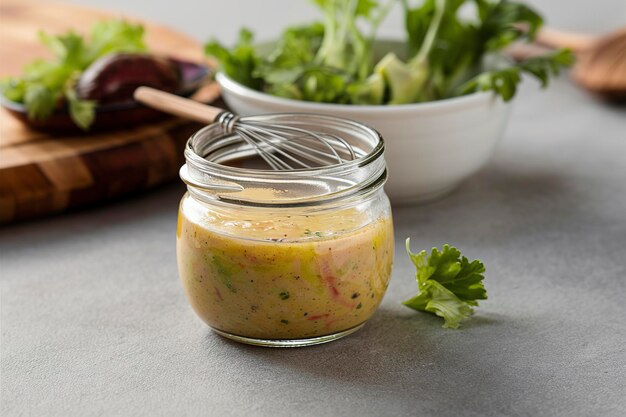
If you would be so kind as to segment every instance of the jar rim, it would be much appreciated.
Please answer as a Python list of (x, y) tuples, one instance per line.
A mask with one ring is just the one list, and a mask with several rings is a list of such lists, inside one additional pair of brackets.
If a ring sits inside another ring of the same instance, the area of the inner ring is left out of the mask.
[[(228, 139), (229, 135), (224, 128), (217, 124), (208, 125), (193, 134), (186, 143), (185, 150), (187, 171), (192, 180), (188, 181), (181, 175), (191, 192), (195, 195), (213, 200), (217, 199), (223, 201), (255, 206), (281, 206), (308, 205), (319, 200), (327, 201), (331, 198), (343, 198), (373, 186), (380, 188), (386, 180), (387, 175), (384, 157), (384, 140), (378, 131), (362, 123), (349, 119), (320, 114), (291, 112), (293, 113), (276, 113), (241, 117), (241, 122), (259, 122), (283, 124), (294, 123), (311, 123), (311, 126), (321, 126), (325, 129), (337, 129), (343, 134), (349, 132), (351, 140), (358, 143), (360, 154), (357, 158), (332, 165), (282, 170), (251, 168), (227, 165), (218, 161), (207, 158), (207, 149)], [(303, 180), (326, 178), (329, 182), (328, 189), (323, 192), (299, 193), (289, 192), (292, 187), (303, 187)], [(265, 184), (286, 192), (284, 196), (268, 198), (249, 198), (244, 191), (248, 187), (260, 187)], [(232, 191), (207, 192), (206, 188), (198, 191), (198, 185), (232, 186)], [(250, 151), (249, 157), (255, 155)]]

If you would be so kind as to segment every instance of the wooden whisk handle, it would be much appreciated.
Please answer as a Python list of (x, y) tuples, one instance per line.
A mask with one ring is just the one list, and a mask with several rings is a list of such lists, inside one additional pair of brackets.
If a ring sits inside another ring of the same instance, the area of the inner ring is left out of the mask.
[(207, 124), (213, 123), (218, 115), (224, 111), (223, 109), (203, 104), (195, 101), (149, 87), (142, 86), (136, 89), (134, 93), (134, 99), (139, 102), (155, 109), (183, 118)]

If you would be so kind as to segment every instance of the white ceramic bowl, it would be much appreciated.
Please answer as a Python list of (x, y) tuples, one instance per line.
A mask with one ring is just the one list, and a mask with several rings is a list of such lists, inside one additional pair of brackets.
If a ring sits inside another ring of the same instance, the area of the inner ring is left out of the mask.
[(232, 80), (222, 73), (218, 73), (216, 79), (221, 87), (224, 100), (231, 110), (240, 115), (286, 112), (302, 112), (327, 114), (356, 120), (377, 129), (382, 135), (386, 144), (386, 159), (389, 170), (389, 178), (385, 189), (393, 204), (411, 203), (427, 201), (441, 196), (455, 188), (464, 180), (480, 169), (492, 155), (505, 127), (511, 107), (488, 91), (456, 98), (424, 103), (389, 106), (381, 105), (373, 106), (318, 103), (293, 100), (274, 96), (251, 89)]

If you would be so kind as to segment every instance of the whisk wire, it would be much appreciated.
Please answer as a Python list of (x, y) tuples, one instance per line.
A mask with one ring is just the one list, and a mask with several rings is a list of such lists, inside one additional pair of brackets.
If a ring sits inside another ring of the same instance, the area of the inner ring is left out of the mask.
[[(274, 134), (269, 130), (258, 130), (252, 129), (248, 126), (244, 127), (239, 126), (238, 129), (245, 129), (246, 133), (251, 135), (256, 134), (255, 138), (260, 142), (289, 160), (304, 168), (311, 168), (311, 166), (295, 158), (291, 155), (282, 149), (277, 145), (281, 144), (282, 148), (292, 151), (291, 150), (291, 145), (283, 142), (287, 142), (286, 138)], [(305, 153), (291, 152), (296, 155), (307, 158)], [(286, 169), (293, 169), (293, 167), (287, 164), (288, 168)], [(318, 163), (323, 163), (323, 160), (319, 160)], [(268, 152), (264, 148), (263, 151)]]
[[(311, 166), (305, 163), (300, 159), (294, 158), (290, 153), (303, 159), (322, 165), (327, 165), (330, 163), (336, 163), (337, 160), (342, 161), (344, 160), (337, 155), (334, 159), (327, 153), (322, 152), (316, 149), (312, 146), (308, 146), (298, 143), (292, 137), (292, 140), (287, 139), (283, 136), (277, 135), (272, 131), (268, 130), (256, 132), (260, 141), (262, 141), (282, 155), (302, 167), (307, 168), (311, 168)], [(281, 149), (283, 149), (289, 152), (285, 152)]]
[(236, 134), (246, 143), (274, 170), (289, 170), (297, 168), (313, 168), (307, 161), (323, 166), (341, 163), (358, 158), (355, 151), (346, 140), (334, 134), (317, 132), (293, 126), (275, 125), (242, 119), (232, 113), (225, 111), (218, 115), (216, 122), (220, 124), (227, 134)]
[(296, 133), (300, 134), (299, 138), (307, 140), (319, 141), (326, 145), (328, 148), (338, 160), (341, 163), (341, 159), (336, 150), (331, 144), (332, 141), (327, 140), (325, 137), (330, 138), (339, 143), (345, 149), (348, 154), (350, 159), (355, 159), (356, 156), (352, 147), (349, 143), (342, 138), (336, 135), (327, 133), (319, 134), (315, 132), (291, 126), (273, 126), (269, 127), (266, 125), (262, 125), (264, 129), (277, 131), (281, 133), (292, 134)]
[(281, 170), (290, 169), (289, 165), (271, 153), (264, 150), (262, 148), (253, 138), (248, 135), (248, 133), (242, 130), (238, 130), (237, 132), (242, 139), (248, 143), (251, 147), (255, 148), (257, 153), (272, 169), (277, 170)]
[[(334, 159), (339, 159), (342, 161), (355, 158), (357, 156), (352, 152), (351, 154), (351, 148), (344, 149), (342, 139), (334, 135), (326, 134), (327, 135), (316, 137), (303, 137), (299, 138), (303, 141), (310, 142), (313, 144), (309, 146), (298, 144), (298, 145), (307, 149), (311, 149), (316, 153), (320, 154), (324, 156), (329, 157), (328, 153), (315, 149), (316, 145), (321, 142), (327, 146), (331, 146), (333, 151)], [(342, 157), (339, 153), (343, 154), (347, 157)], [(334, 145), (342, 145), (340, 146), (332, 146)]]

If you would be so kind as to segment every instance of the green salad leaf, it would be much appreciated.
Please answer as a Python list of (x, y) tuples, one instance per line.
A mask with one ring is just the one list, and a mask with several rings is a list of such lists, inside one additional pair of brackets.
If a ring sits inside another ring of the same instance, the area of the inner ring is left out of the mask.
[(496, 2), (488, 0), (475, 0), (481, 24), (478, 30), (478, 44), (483, 51), (490, 50), (500, 50), (514, 42), (521, 39), (532, 40), (538, 30), (543, 24), (543, 19), (538, 13), (526, 5), (522, 3), (505, 0)]
[(371, 104), (382, 104), (385, 99), (386, 87), (382, 78), (378, 75), (373, 74), (374, 60), (372, 47), (376, 31), (396, 0), (388, 0), (382, 4), (373, 0), (313, 0), (314, 4), (323, 12), (324, 23), (315, 22), (307, 25), (286, 28), (272, 51), (262, 57), (251, 45), (252, 37), (240, 38), (233, 48), (227, 48), (214, 39), (205, 45), (205, 52), (219, 62), (221, 70), (231, 78), (249, 87), (282, 97), (319, 102)]
[(22, 99), (28, 110), (28, 116), (32, 119), (42, 119), (46, 118), (51, 114), (55, 104), (55, 98), (51, 90), (42, 84), (34, 84), (24, 88), (24, 91)]
[(492, 90), (498, 93), (505, 100), (509, 100), (515, 95), (518, 83), (520, 82), (522, 73), (530, 74), (540, 82), (542, 87), (547, 87), (550, 75), (558, 75), (561, 69), (570, 65), (573, 63), (573, 55), (567, 50), (561, 50), (545, 56), (530, 58), (516, 65), (512, 65), (502, 69), (484, 72), (469, 80), (458, 88), (458, 94), (461, 95), (477, 91), (485, 91)]
[(436, 248), (432, 249), (430, 255), (424, 250), (416, 254), (410, 251), (410, 239), (406, 239), (406, 251), (416, 268), (416, 276), (419, 291), (417, 295), (402, 303), (415, 310), (433, 313), (443, 318), (445, 322), (443, 327), (457, 329), (462, 321), (473, 313), (473, 306), (478, 306), (478, 300), (487, 299), (487, 293), (483, 283), (485, 268), (482, 262), (478, 260), (470, 261), (461, 254), (459, 250), (448, 245), (444, 245), (441, 251)]
[(68, 84), (65, 92), (65, 96), (67, 100), (70, 116), (76, 125), (84, 130), (88, 130), (89, 127), (93, 122), (95, 118), (95, 108), (97, 103), (92, 100), (82, 100), (78, 98), (75, 91), (70, 84)]
[(25, 105), (30, 119), (39, 120), (47, 118), (59, 105), (66, 103), (73, 121), (82, 129), (87, 130), (95, 118), (95, 102), (78, 99), (73, 86), (80, 73), (97, 59), (110, 53), (121, 52), (143, 52), (147, 49), (143, 39), (144, 30), (142, 26), (122, 20), (107, 20), (99, 22), (92, 27), (88, 40), (73, 31), (58, 35), (53, 35), (43, 32), (39, 33), (40, 42), (48, 48), (54, 57), (49, 60), (37, 59), (26, 65), (21, 77), (9, 77), (0, 81), (0, 92), (8, 99)]
[[(372, 0), (311, 0), (322, 12), (324, 22), (285, 29), (271, 52), (262, 54), (252, 45), (252, 37), (249, 31), (230, 49), (215, 41), (208, 43), (205, 49), (207, 54), (217, 59), (223, 72), (231, 78), (252, 88), (278, 96), (307, 101), (355, 104), (401, 104), (437, 100), (485, 90), (493, 91), (506, 101), (513, 97), (524, 73), (536, 76), (545, 88), (551, 76), (572, 63), (572, 54), (565, 50), (516, 63), (506, 57), (502, 50), (513, 43), (531, 41), (543, 22), (541, 16), (530, 7), (522, 3), (506, 0), (423, 0), (416, 2), (409, 0), (389, 0), (385, 2)], [(374, 57), (374, 44), (378, 27), (397, 2), (403, 6), (406, 35), (406, 55), (390, 51)], [(465, 5), (475, 10), (474, 17), (469, 17)]]
[(238, 41), (232, 50), (228, 50), (216, 41), (212, 41), (205, 45), (205, 53), (216, 58), (220, 63), (220, 65), (224, 71), (237, 81), (252, 88), (259, 88), (261, 85), (261, 79), (254, 74), (256, 67), (260, 64), (260, 60), (252, 44), (253, 36), (252, 32), (245, 28), (240, 30)]

